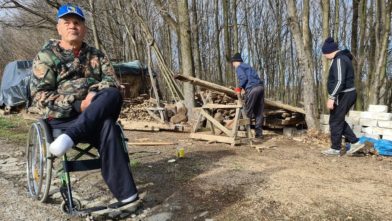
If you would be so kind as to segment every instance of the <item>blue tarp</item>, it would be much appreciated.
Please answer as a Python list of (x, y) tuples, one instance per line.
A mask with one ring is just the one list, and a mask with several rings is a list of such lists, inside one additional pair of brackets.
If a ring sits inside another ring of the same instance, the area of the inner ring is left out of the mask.
[(360, 143), (370, 142), (374, 144), (374, 147), (380, 155), (388, 156), (392, 156), (392, 142), (391, 140), (379, 139), (375, 139), (363, 136), (358, 139), (360, 139)]
[(0, 93), (0, 106), (6, 105), (10, 107), (15, 106), (22, 104), (26, 102), (28, 98), (28, 85), (31, 74), (32, 61), (14, 61), (7, 64), (4, 70), (1, 82)]

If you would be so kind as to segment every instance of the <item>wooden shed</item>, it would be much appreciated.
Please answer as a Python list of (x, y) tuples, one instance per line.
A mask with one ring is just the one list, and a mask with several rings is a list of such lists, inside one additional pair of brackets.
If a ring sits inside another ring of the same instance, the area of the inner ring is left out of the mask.
[(123, 91), (123, 95), (125, 99), (131, 99), (137, 97), (141, 94), (148, 94), (151, 87), (150, 78), (148, 74), (148, 67), (138, 60), (135, 61), (113, 64), (117, 76), (121, 83), (124, 87)]

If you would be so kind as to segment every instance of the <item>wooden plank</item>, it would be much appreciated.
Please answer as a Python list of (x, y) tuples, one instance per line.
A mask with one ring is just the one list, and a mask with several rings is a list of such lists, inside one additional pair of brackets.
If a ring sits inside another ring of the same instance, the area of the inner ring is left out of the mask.
[(248, 132), (249, 131), (238, 131), (237, 133), (237, 137), (248, 138), (254, 138), (255, 132), (254, 130), (250, 130), (249, 134), (250, 133), (249, 135)]
[(214, 141), (224, 143), (235, 144), (239, 144), (240, 142), (240, 140), (233, 138), (235, 137), (230, 137), (214, 135), (207, 134), (201, 133), (191, 133), (190, 136), (190, 138), (194, 139), (210, 141)]
[(171, 145), (175, 145), (178, 143), (168, 142), (130, 142), (126, 143), (129, 145), (140, 146), (158, 146)]
[(200, 112), (203, 116), (207, 118), (208, 122), (209, 121), (215, 126), (223, 132), (228, 136), (232, 136), (231, 132), (225, 127), (211, 116), (205, 111), (204, 110), (200, 110)]
[(238, 126), (245, 126), (249, 124), (250, 124), (250, 119), (248, 118), (244, 119), (239, 119), (238, 122)]
[(192, 127), (192, 132), (196, 132), (199, 127), (200, 121), (201, 123), (202, 116), (199, 112), (198, 114), (197, 121), (196, 122), (193, 128)]
[(233, 120), (234, 124), (232, 128), (232, 136), (236, 137), (237, 136), (238, 126), (239, 119), (240, 115), (240, 108), (237, 108), (236, 111), (235, 116)]
[(162, 129), (163, 130), (175, 130), (175, 125), (165, 124), (158, 123), (154, 122), (140, 121), (131, 122), (123, 119), (122, 117), (120, 120), (119, 118), (120, 123), (126, 131), (127, 130), (132, 130), (151, 131), (158, 131)]
[[(159, 118), (159, 117), (155, 115), (155, 113), (151, 111), (151, 110), (147, 108), (146, 111), (147, 109), (148, 114), (156, 120), (161, 123), (165, 123), (163, 119), (163, 116), (162, 114), (161, 116), (162, 118)], [(160, 111), (159, 111), (160, 113), (162, 112)]]
[(216, 104), (206, 104), (201, 107), (203, 109), (227, 109), (242, 108), (242, 105), (238, 105), (232, 104), (232, 105)]

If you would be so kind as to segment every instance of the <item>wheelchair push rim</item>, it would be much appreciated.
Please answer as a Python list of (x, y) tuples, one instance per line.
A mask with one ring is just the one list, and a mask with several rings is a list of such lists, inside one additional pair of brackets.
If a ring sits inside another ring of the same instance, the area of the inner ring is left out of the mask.
[(27, 177), (28, 189), (31, 196), (36, 199), (44, 203), (48, 198), (51, 180), (52, 166), (52, 162), (49, 151), (47, 149), (48, 145), (47, 140), (47, 134), (41, 124), (39, 122), (33, 123), (29, 131), (27, 145), (26, 153), (27, 167)]

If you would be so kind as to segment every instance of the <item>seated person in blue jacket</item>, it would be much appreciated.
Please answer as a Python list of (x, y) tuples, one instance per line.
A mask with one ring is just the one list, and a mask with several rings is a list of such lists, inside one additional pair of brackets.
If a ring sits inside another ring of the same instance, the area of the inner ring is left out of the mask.
[(245, 104), (244, 108), (247, 115), (250, 119), (255, 119), (255, 142), (261, 142), (262, 137), (263, 133), (262, 129), (263, 123), (264, 97), (264, 87), (263, 82), (260, 78), (255, 69), (254, 69), (248, 64), (244, 63), (240, 53), (235, 53), (231, 59), (231, 63), (235, 69), (239, 84), (238, 86), (245, 91)]

